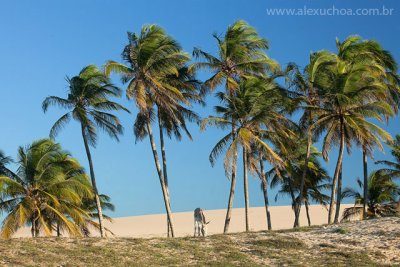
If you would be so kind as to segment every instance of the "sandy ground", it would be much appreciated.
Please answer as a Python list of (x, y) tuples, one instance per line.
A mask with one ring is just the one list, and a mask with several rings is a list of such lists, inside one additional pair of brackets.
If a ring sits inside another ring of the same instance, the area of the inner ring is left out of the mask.
[(393, 217), (385, 218), (373, 219), (365, 221), (356, 221), (354, 222), (328, 226), (307, 232), (295, 232), (282, 234), (294, 238), (298, 238), (307, 244), (310, 248), (323, 247), (330, 246), (342, 251), (356, 250), (365, 251), (369, 251), (368, 255), (381, 264), (393, 266), (400, 266), (400, 218)]
[[(112, 222), (106, 222), (105, 226), (113, 232), (116, 237), (163, 237), (167, 235), (166, 214), (157, 214), (155, 215), (148, 215), (114, 218)], [(279, 229), (287, 229), (293, 226), (294, 215), (291, 206), (272, 206), (270, 210), (272, 221), (272, 228), (276, 230)], [(174, 226), (176, 236), (189, 236), (193, 235), (194, 227), (193, 212), (179, 212), (173, 214)], [(223, 232), (224, 222), (226, 214), (226, 210), (206, 210), (205, 213), (206, 220), (211, 222), (208, 225), (208, 234), (218, 234)], [(249, 209), (249, 215), (250, 229), (253, 231), (267, 230), (265, 207), (254, 207)], [(232, 214), (229, 232), (241, 232), (245, 231), (245, 212), (244, 208), (233, 209)], [(311, 221), (313, 225), (327, 224), (327, 210), (323, 207), (319, 205), (310, 205), (310, 211)], [(15, 237), (27, 237), (31, 235), (29, 229), (24, 228), (17, 232)], [(305, 210), (303, 206), (301, 213), (301, 226), (307, 226), (307, 221)], [(342, 204), (342, 210), (350, 205)]]

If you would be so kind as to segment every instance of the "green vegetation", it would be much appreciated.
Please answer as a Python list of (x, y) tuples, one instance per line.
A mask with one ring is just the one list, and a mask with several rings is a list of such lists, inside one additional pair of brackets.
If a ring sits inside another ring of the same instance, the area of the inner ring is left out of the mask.
[(0, 264), (5, 265), (33, 266), (39, 262), (44, 262), (48, 265), (57, 266), (98, 266), (99, 262), (105, 266), (141, 266), (145, 265), (162, 266), (192, 265), (197, 266), (281, 266), (287, 265), (294, 266), (324, 266), (328, 265), (345, 266), (353, 264), (357, 266), (376, 266), (380, 265), (376, 260), (380, 258), (376, 253), (370, 253), (371, 256), (357, 250), (348, 249), (344, 251), (333, 245), (323, 244), (310, 248), (303, 242), (295, 238), (272, 232), (267, 234), (261, 232), (252, 234), (243, 233), (226, 235), (215, 235), (206, 239), (190, 238), (160, 239), (162, 238), (144, 239), (116, 238), (104, 240), (90, 238), (72, 239), (58, 238), (16, 239), (8, 241), (0, 241), (0, 248), (3, 252), (0, 258)]
[[(225, 106), (216, 106), (215, 109), (220, 116), (210, 116), (202, 121), (201, 127), (204, 131), (206, 125), (213, 125), (224, 129), (228, 126), (232, 126), (232, 121), (235, 129), (235, 133), (230, 132), (219, 141), (212, 150), (210, 157), (211, 164), (215, 163), (217, 157), (225, 150), (224, 166), (227, 174), (228, 175), (233, 173), (232, 164), (235, 160), (239, 146), (243, 147), (243, 160), (244, 172), (245, 196), (248, 195), (247, 184), (247, 173), (251, 152), (255, 153), (256, 158), (252, 160), (257, 160), (260, 152), (270, 163), (277, 168), (282, 164), (282, 159), (274, 150), (269, 142), (280, 142), (276, 139), (283, 138), (291, 138), (291, 132), (290, 127), (291, 123), (280, 111), (281, 101), (285, 99), (281, 88), (274, 80), (268, 81), (262, 80), (258, 78), (244, 80), (240, 83), (238, 92), (234, 98), (225, 93), (219, 93), (220, 102)], [(248, 231), (248, 198), (246, 196), (246, 230)], [(268, 130), (265, 129), (268, 124)]]
[(349, 153), (353, 144), (360, 145), (366, 154), (370, 154), (374, 146), (382, 147), (381, 140), (392, 140), (389, 134), (368, 119), (374, 119), (383, 122), (397, 110), (396, 105), (390, 105), (397, 99), (392, 97), (392, 88), (393, 82), (397, 87), (397, 80), (392, 78), (393, 71), (397, 71), (397, 66), (392, 56), (374, 41), (364, 40), (357, 36), (352, 36), (341, 42), (336, 40), (337, 54), (329, 53), (323, 61), (316, 84), (319, 92), (321, 103), (314, 107), (317, 114), (316, 122), (312, 126), (317, 133), (326, 132), (324, 137), (322, 150), (324, 158), (328, 159), (328, 152), (333, 144), (339, 144), (339, 154), (331, 189), (331, 196), (328, 219), (328, 223), (332, 222), (335, 201), (336, 203), (334, 222), (338, 223), (341, 197), (342, 171), (343, 152), (345, 145)]
[[(386, 175), (385, 170), (377, 170), (379, 171), (372, 172), (369, 177), (368, 182), (367, 195), (368, 193), (367, 212), (366, 217), (371, 218), (393, 216), (398, 212), (396, 203), (397, 197), (400, 193), (400, 186), (395, 183), (390, 176)], [(355, 199), (355, 203), (354, 207), (346, 208), (344, 211), (342, 220), (347, 220), (358, 217), (364, 213), (363, 205), (364, 199), (363, 195), (353, 188), (345, 188), (342, 194), (343, 197), (351, 197)], [(363, 182), (358, 179), (357, 182), (359, 187), (363, 188)]]
[[(93, 191), (87, 176), (76, 159), (72, 158), (69, 153), (61, 149), (60, 145), (48, 139), (44, 139), (35, 142), (27, 148), (19, 147), (18, 169), (16, 173), (7, 168), (10, 159), (0, 154), (0, 178), (1, 196), (0, 208), (2, 212), (7, 212), (1, 228), (1, 237), (8, 239), (20, 228), (30, 224), (32, 237), (38, 237), (40, 232), (50, 236), (55, 230), (59, 236), (62, 230), (72, 236), (90, 235), (89, 226), (99, 227), (92, 220), (96, 215), (88, 204), (93, 197)], [(103, 195), (104, 200), (108, 198)]]
[[(321, 155), (314, 147), (311, 147), (310, 155), (307, 161), (307, 178), (304, 182), (303, 187), (303, 194), (298, 194), (301, 186), (303, 169), (306, 154), (305, 151), (305, 140), (300, 139), (299, 141), (293, 142), (291, 148), (288, 149), (290, 153), (279, 152), (284, 160), (284, 170), (277, 171), (275, 168), (271, 169), (267, 174), (271, 178), (271, 189), (279, 185), (280, 187), (275, 199), (276, 201), (279, 196), (289, 196), (292, 201), (292, 205), (294, 208), (299, 201), (296, 197), (296, 195), (302, 196), (305, 204), (306, 212), (309, 226), (311, 226), (311, 217), (309, 211), (309, 206), (311, 201), (326, 206), (330, 198), (322, 192), (330, 188), (330, 178), (326, 170), (321, 165), (319, 159)], [(296, 219), (293, 225), (296, 226)]]
[(350, 232), (344, 228), (338, 228), (334, 230), (334, 233), (345, 234), (346, 234)]

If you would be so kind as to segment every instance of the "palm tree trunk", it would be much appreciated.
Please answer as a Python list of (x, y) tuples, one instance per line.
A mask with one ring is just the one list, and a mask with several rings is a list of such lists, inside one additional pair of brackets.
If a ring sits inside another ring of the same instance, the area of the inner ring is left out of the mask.
[(31, 221), (32, 226), (31, 227), (31, 233), (33, 239), (35, 237), (36, 229), (35, 221), (33, 218)]
[(156, 147), (150, 123), (150, 118), (147, 119), (146, 125), (149, 137), (151, 147), (157, 171), (163, 195), (164, 201), (165, 206), (167, 214), (167, 220), (169, 221), (170, 225), (171, 232), (171, 236), (174, 237), (174, 230), (173, 226), (172, 215), (169, 202), (168, 194), (164, 181), (163, 175), (160, 164)]
[[(233, 204), (235, 187), (236, 185), (236, 169), (237, 153), (237, 149), (234, 153), (234, 157), (232, 165), (231, 181), (230, 192), (229, 197), (227, 210), (224, 227), (224, 233), (225, 235), (228, 231), (231, 218), (231, 212)], [(232, 141), (234, 141), (236, 137), (236, 128), (235, 123), (232, 119)]]
[(57, 220), (56, 227), (56, 231), (57, 237), (60, 237), (61, 235), (60, 229), (60, 225), (58, 221)]
[(328, 217), (328, 224), (332, 223), (333, 212), (333, 208), (335, 204), (335, 199), (338, 181), (342, 166), (343, 155), (344, 145), (344, 135), (343, 122), (341, 122), (341, 133), (339, 149), (339, 153), (337, 162), (335, 170), (334, 177), (332, 182), (331, 197), (329, 210)]
[[(160, 112), (158, 108), (158, 117), (159, 131), (160, 141), (161, 151), (163, 166), (163, 174), (164, 182), (166, 189), (167, 197), (170, 202), (169, 188), (168, 183), (168, 177), (167, 168), (166, 155), (164, 139), (163, 130), (161, 121)], [(168, 219), (168, 215), (167, 217), (167, 236), (170, 237), (170, 233), (171, 227), (170, 222)]]
[(168, 219), (168, 215), (167, 217), (167, 237), (170, 237), (170, 223)]
[(245, 214), (246, 232), (250, 231), (249, 230), (249, 220), (248, 213), (249, 207), (248, 188), (247, 166), (247, 154), (246, 149), (247, 148), (243, 147), (243, 168), (244, 174), (243, 172), (244, 184), (244, 189), (245, 207)]
[(259, 163), (260, 161), (260, 167), (261, 177), (263, 189), (264, 201), (266, 213), (267, 222), (268, 230), (272, 230), (271, 219), (270, 213), (269, 210), (268, 190), (268, 182), (265, 176), (264, 168), (263, 163), (261, 152), (259, 156), (260, 158)]
[[(289, 179), (288, 181), (290, 193), (292, 200), (293, 209), (294, 213), (295, 216), (296, 217), (296, 211), (295, 212), (296, 206), (296, 200), (294, 192), (294, 189), (290, 175), (288, 178)], [(295, 223), (293, 224), (293, 228), (296, 228)], [(295, 219), (296, 222), (296, 218)]]
[(39, 237), (39, 232), (38, 223), (38, 219), (34, 219), (33, 224), (34, 225), (33, 229), (34, 233), (34, 237)]
[(341, 203), (342, 183), (342, 170), (340, 170), (340, 173), (338, 181), (338, 185), (337, 198), (336, 207), (334, 223), (337, 224), (339, 222), (340, 210)]
[(309, 205), (308, 201), (305, 201), (306, 215), (307, 213), (308, 226), (311, 226), (311, 221), (309, 211)]
[(367, 212), (368, 194), (368, 166), (366, 149), (364, 147), (363, 149), (363, 165), (364, 177), (364, 181), (363, 185), (364, 187), (364, 191), (363, 196), (364, 194), (363, 205), (363, 218), (364, 220), (367, 219)]
[(303, 197), (303, 193), (306, 176), (308, 168), (308, 164), (311, 152), (312, 138), (310, 133), (308, 133), (307, 144), (307, 149), (305, 162), (304, 164), (302, 176), (300, 186), (299, 199), (298, 197), (299, 201), (295, 207), (296, 216), (295, 214), (295, 227), (299, 227), (299, 220), (302, 203)]
[(98, 212), (98, 216), (100, 231), (100, 235), (102, 239), (105, 235), (105, 231), (103, 223), (103, 217), (101, 204), (97, 187), (93, 165), (91, 154), (86, 135), (85, 134), (85, 128), (83, 124), (81, 124), (81, 128), (83, 140), (89, 164), (90, 171), (91, 181), (95, 196), (95, 200), (96, 206)]

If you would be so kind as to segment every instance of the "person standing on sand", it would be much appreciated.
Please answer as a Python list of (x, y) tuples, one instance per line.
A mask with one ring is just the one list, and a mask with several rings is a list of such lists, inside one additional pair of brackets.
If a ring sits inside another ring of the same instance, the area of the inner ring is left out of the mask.
[(210, 221), (206, 222), (205, 215), (204, 217), (203, 209), (199, 208), (196, 208), (194, 211), (194, 237), (196, 237), (196, 232), (198, 237), (200, 237), (201, 234), (204, 237), (208, 236), (207, 235), (207, 225), (208, 225)]

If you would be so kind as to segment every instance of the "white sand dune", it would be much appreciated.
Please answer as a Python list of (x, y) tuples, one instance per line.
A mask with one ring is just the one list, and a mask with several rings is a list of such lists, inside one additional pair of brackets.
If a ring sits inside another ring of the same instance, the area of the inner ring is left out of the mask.
[[(116, 237), (142, 237), (146, 238), (153, 237), (165, 237), (167, 233), (166, 218), (166, 214), (156, 214), (152, 215), (135, 216), (114, 218), (112, 223), (107, 221), (104, 225), (113, 232)], [(270, 209), (273, 229), (287, 229), (293, 226), (294, 215), (291, 206), (272, 206)], [(175, 232), (176, 236), (189, 236), (193, 235), (193, 212), (179, 212), (173, 214)], [(208, 234), (218, 234), (223, 232), (226, 210), (205, 210), (206, 221), (210, 221), (208, 228)], [(254, 231), (267, 230), (265, 207), (252, 207), (249, 211), (250, 230)], [(230, 223), (229, 232), (241, 232), (245, 231), (245, 225), (244, 208), (237, 208), (232, 210), (231, 222)], [(319, 205), (310, 205), (310, 211), (311, 221), (313, 225), (317, 225), (326, 224), (328, 212), (325, 208)], [(24, 228), (17, 232), (16, 237), (27, 237), (31, 235), (29, 229)], [(301, 226), (307, 225), (307, 219), (305, 210), (303, 206), (301, 213)], [(347, 207), (352, 206), (348, 204), (342, 204), (342, 210)]]
[[(156, 214), (158, 215), (135, 216), (129, 217), (115, 218), (113, 223), (107, 223), (106, 227), (110, 229), (116, 236), (133, 237), (151, 237), (166, 236), (167, 231), (165, 214)], [(292, 227), (294, 218), (293, 212), (290, 206), (274, 206), (270, 208), (273, 229), (287, 229)], [(187, 236), (193, 235), (193, 212), (180, 212), (173, 214), (174, 226), (176, 232), (176, 236)], [(208, 234), (214, 234), (222, 233), (226, 214), (226, 210), (205, 210), (206, 220), (210, 222), (208, 226)], [(265, 207), (255, 207), (249, 209), (249, 215), (250, 229), (253, 231), (267, 230)], [(232, 213), (229, 232), (241, 232), (245, 231), (245, 208), (235, 208)], [(319, 205), (310, 205), (310, 215), (312, 224), (318, 225), (327, 223), (327, 210), (323, 207)], [(307, 219), (304, 207), (301, 213), (301, 225), (307, 225)], [(342, 205), (343, 208), (352, 205)]]

